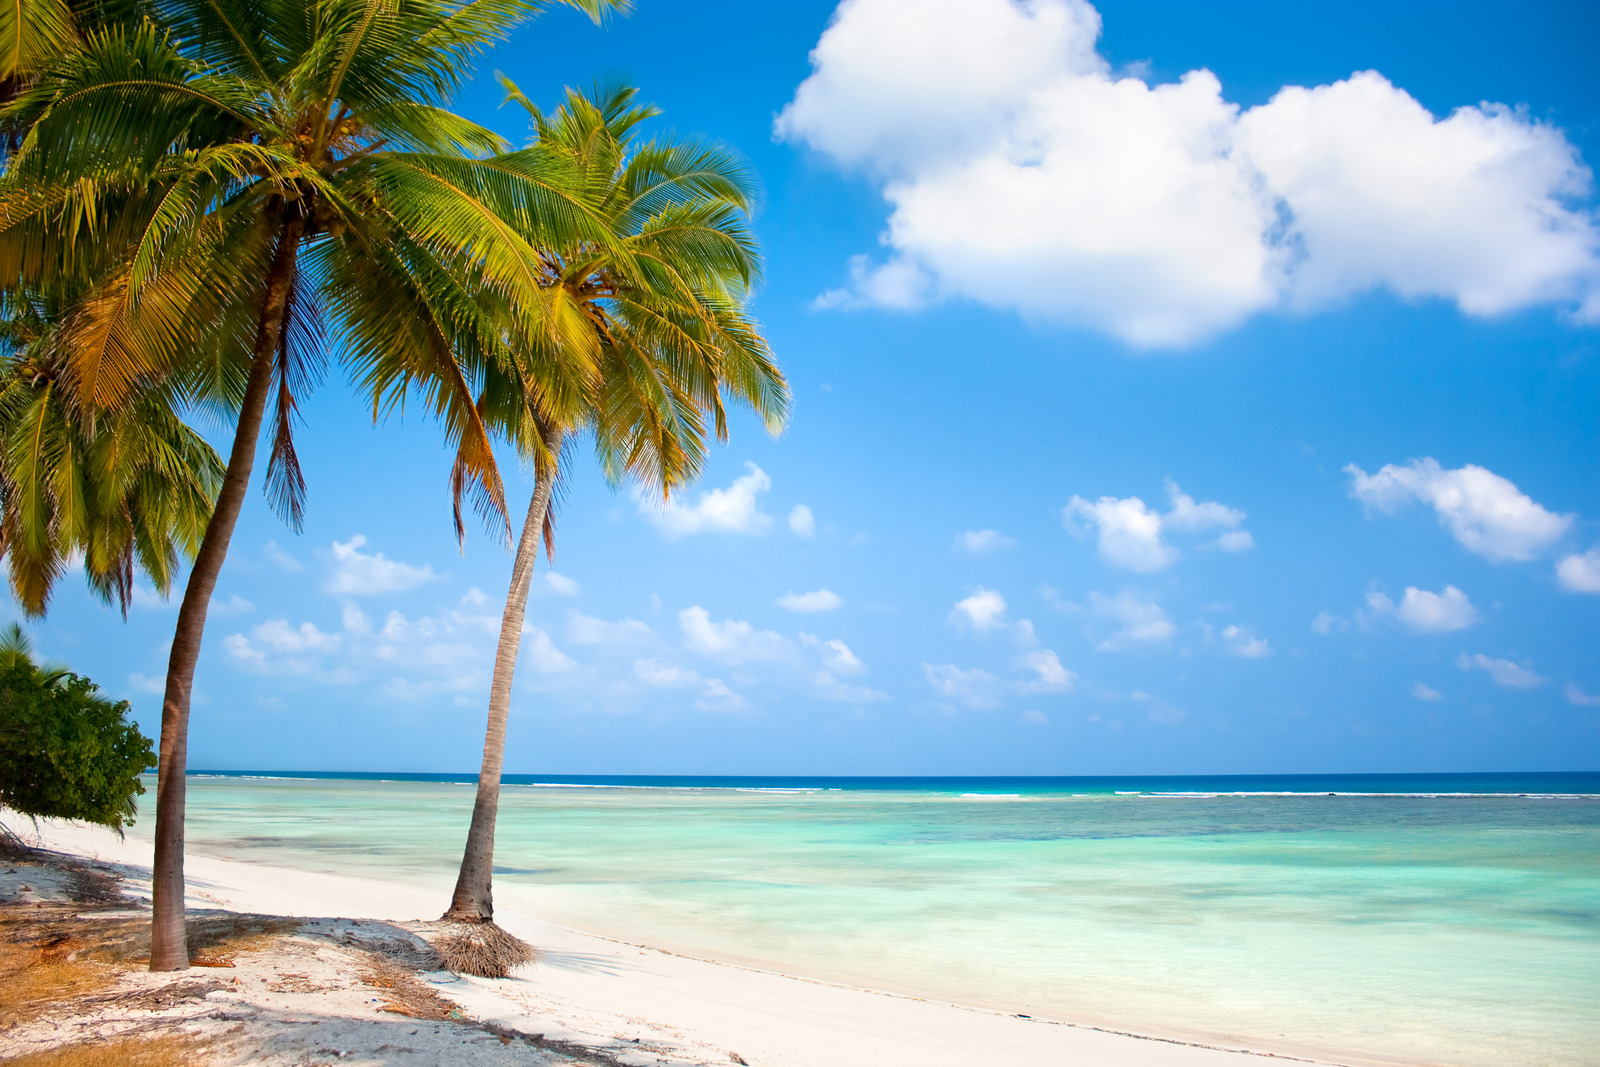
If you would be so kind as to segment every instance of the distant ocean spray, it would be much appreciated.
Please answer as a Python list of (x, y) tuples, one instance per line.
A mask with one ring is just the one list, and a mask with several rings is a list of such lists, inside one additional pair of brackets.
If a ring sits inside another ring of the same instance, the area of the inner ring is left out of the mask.
[[(1468, 774), (1054, 778), (769, 778), (508, 776), (501, 807), (495, 895), (502, 906), (676, 950), (1023, 1013), (1235, 1044), (1366, 1060), (1477, 1065), (1596, 1063), (1600, 1022), (1600, 774)], [(188, 840), (199, 851), (298, 868), (440, 885), (442, 911), (472, 806), (472, 775), (196, 773), (190, 784)]]

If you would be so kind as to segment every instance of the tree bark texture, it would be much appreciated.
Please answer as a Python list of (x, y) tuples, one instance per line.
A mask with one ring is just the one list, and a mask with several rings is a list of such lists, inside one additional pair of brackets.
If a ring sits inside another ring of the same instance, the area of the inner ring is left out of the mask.
[(247, 492), (272, 381), (275, 360), (285, 323), (303, 224), (297, 217), (283, 222), (269, 271), (247, 385), (223, 482), (185, 588), (169, 658), (160, 734), (152, 895), (151, 971), (182, 970), (189, 966), (185, 921), (184, 867), (187, 737), (192, 688), (209, 604)]
[[(447, 921), (480, 922), (492, 920), (492, 875), (495, 832), (511, 692), (528, 597), (554, 481), (553, 476), (537, 480), (518, 544), (502, 622), (491, 686), (485, 746), (474, 808), (460, 871), (449, 909), (442, 918)], [(560, 455), (561, 433), (552, 430), (544, 435), (552, 455)]]

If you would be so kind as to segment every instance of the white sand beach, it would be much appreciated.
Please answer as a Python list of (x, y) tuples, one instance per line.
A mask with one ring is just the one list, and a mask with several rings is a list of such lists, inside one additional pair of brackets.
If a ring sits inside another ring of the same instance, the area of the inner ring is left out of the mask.
[[(161, 1017), (219, 1042), (236, 1063), (531, 1063), (582, 1062), (667, 1065), (749, 1064), (764, 1067), (955, 1067), (1069, 1064), (1091, 1067), (1253, 1067), (1268, 1058), (1334, 1063), (1279, 1050), (1226, 1048), (968, 1007), (706, 960), (589, 934), (509, 911), (496, 914), (501, 924), (537, 948), (538, 959), (509, 979), (487, 980), (429, 971), (418, 976), (471, 1022), (419, 1021), (385, 1012), (382, 996), (355, 979), (364, 946), (412, 936), (396, 925), (437, 916), (448, 886), (394, 884), (250, 864), (190, 853), (187, 866), (191, 908), (316, 920), (224, 969), (195, 968), (183, 976), (132, 974), (122, 980), (135, 990), (203, 978), (211, 985)], [(148, 841), (91, 828), (51, 824), (41, 830), (45, 847), (117, 867), (135, 901), (147, 893)], [(58, 1042), (65, 1035), (23, 1027), (4, 1034), (3, 1056)], [(118, 1033), (110, 1017), (77, 1024)]]

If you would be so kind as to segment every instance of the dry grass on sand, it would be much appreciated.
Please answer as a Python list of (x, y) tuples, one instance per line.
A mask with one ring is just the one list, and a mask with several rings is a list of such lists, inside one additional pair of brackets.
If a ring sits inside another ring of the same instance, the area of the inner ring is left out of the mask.
[[(351, 1063), (397, 1065), (448, 1064), (465, 1066), (617, 1063), (607, 1054), (472, 1020), (424, 979), (447, 978), (432, 940), (449, 941), (461, 931), (438, 924), (400, 924), (350, 919), (297, 920), (222, 912), (192, 912), (188, 930), (193, 968), (182, 973), (148, 973), (148, 911), (121, 892), (125, 877), (136, 873), (39, 852), (0, 858), (0, 1061), (32, 1067), (162, 1067), (260, 1064), (281, 1067)], [(526, 945), (488, 942), (476, 928), (478, 951), (527, 952)]]
[(172, 1067), (205, 1062), (210, 1041), (183, 1034), (164, 1034), (154, 1036), (125, 1038), (66, 1046), (27, 1054), (5, 1061), (8, 1067)]

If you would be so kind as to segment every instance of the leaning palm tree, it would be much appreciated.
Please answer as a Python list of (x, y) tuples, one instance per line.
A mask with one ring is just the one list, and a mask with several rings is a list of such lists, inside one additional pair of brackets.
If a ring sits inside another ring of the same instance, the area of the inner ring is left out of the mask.
[[(182, 598), (167, 673), (160, 738), (150, 968), (186, 968), (183, 865), (186, 746), (190, 699), (207, 610), (247, 490), (269, 402), (275, 402), (266, 488), (277, 510), (298, 527), (305, 494), (292, 439), (297, 405), (320, 376), (324, 353), (336, 352), (377, 417), (416, 391), (443, 422), (460, 458), (459, 482), (491, 520), (505, 516), (502, 487), (462, 353), (491, 351), (507, 341), (544, 357), (528, 367), (551, 398), (583, 392), (596, 373), (583, 346), (555, 343), (564, 326), (543, 287), (538, 241), (612, 243), (587, 204), (563, 192), (573, 182), (555, 160), (529, 152), (484, 157), (505, 147), (496, 135), (443, 107), (479, 54), (543, 4), (533, 0), (153, 0), (157, 20), (96, 29), (24, 89), (3, 117), (27, 130), (0, 186), (0, 288), (74, 284), (84, 293), (62, 328), (63, 371), (90, 412), (113, 411), (147, 388), (176, 387), (189, 402), (220, 406), (236, 419), (226, 471)], [(602, 0), (564, 0), (596, 16), (613, 5)]]
[[(592, 433), (604, 473), (613, 484), (629, 479), (665, 496), (698, 474), (706, 452), (708, 418), (719, 441), (727, 437), (724, 399), (750, 406), (776, 434), (787, 419), (788, 389), (758, 328), (742, 307), (761, 265), (748, 225), (754, 182), (745, 164), (725, 148), (701, 141), (668, 137), (642, 140), (637, 128), (658, 111), (635, 103), (632, 87), (597, 91), (594, 99), (570, 89), (563, 107), (546, 116), (508, 81), (509, 95), (529, 110), (536, 133), (531, 151), (563, 161), (583, 175), (583, 197), (608, 224), (616, 240), (610, 245), (584, 240), (548, 246), (543, 252), (542, 279), (558, 312), (581, 323), (599, 365), (599, 382), (583, 407), (563, 414), (542, 403), (529, 372), (490, 375), (480, 409), (533, 462), (535, 485), (516, 550), (491, 683), (486, 743), (471, 824), (447, 922), (492, 923), (493, 847), (511, 691), (529, 590), (541, 538), (552, 548), (551, 502), (563, 453), (579, 432)], [(488, 975), (504, 973), (503, 959), (483, 958)]]
[(44, 615), (55, 584), (72, 559), (80, 559), (92, 590), (108, 603), (115, 600), (126, 616), (136, 565), (164, 596), (172, 588), (182, 558), (192, 560), (199, 548), (223, 474), (223, 462), (214, 450), (178, 416), (172, 389), (148, 389), (115, 410), (95, 415), (75, 400), (55, 342), (59, 301), (24, 292), (0, 299), (0, 555), (4, 556), (12, 593), (29, 616)]

